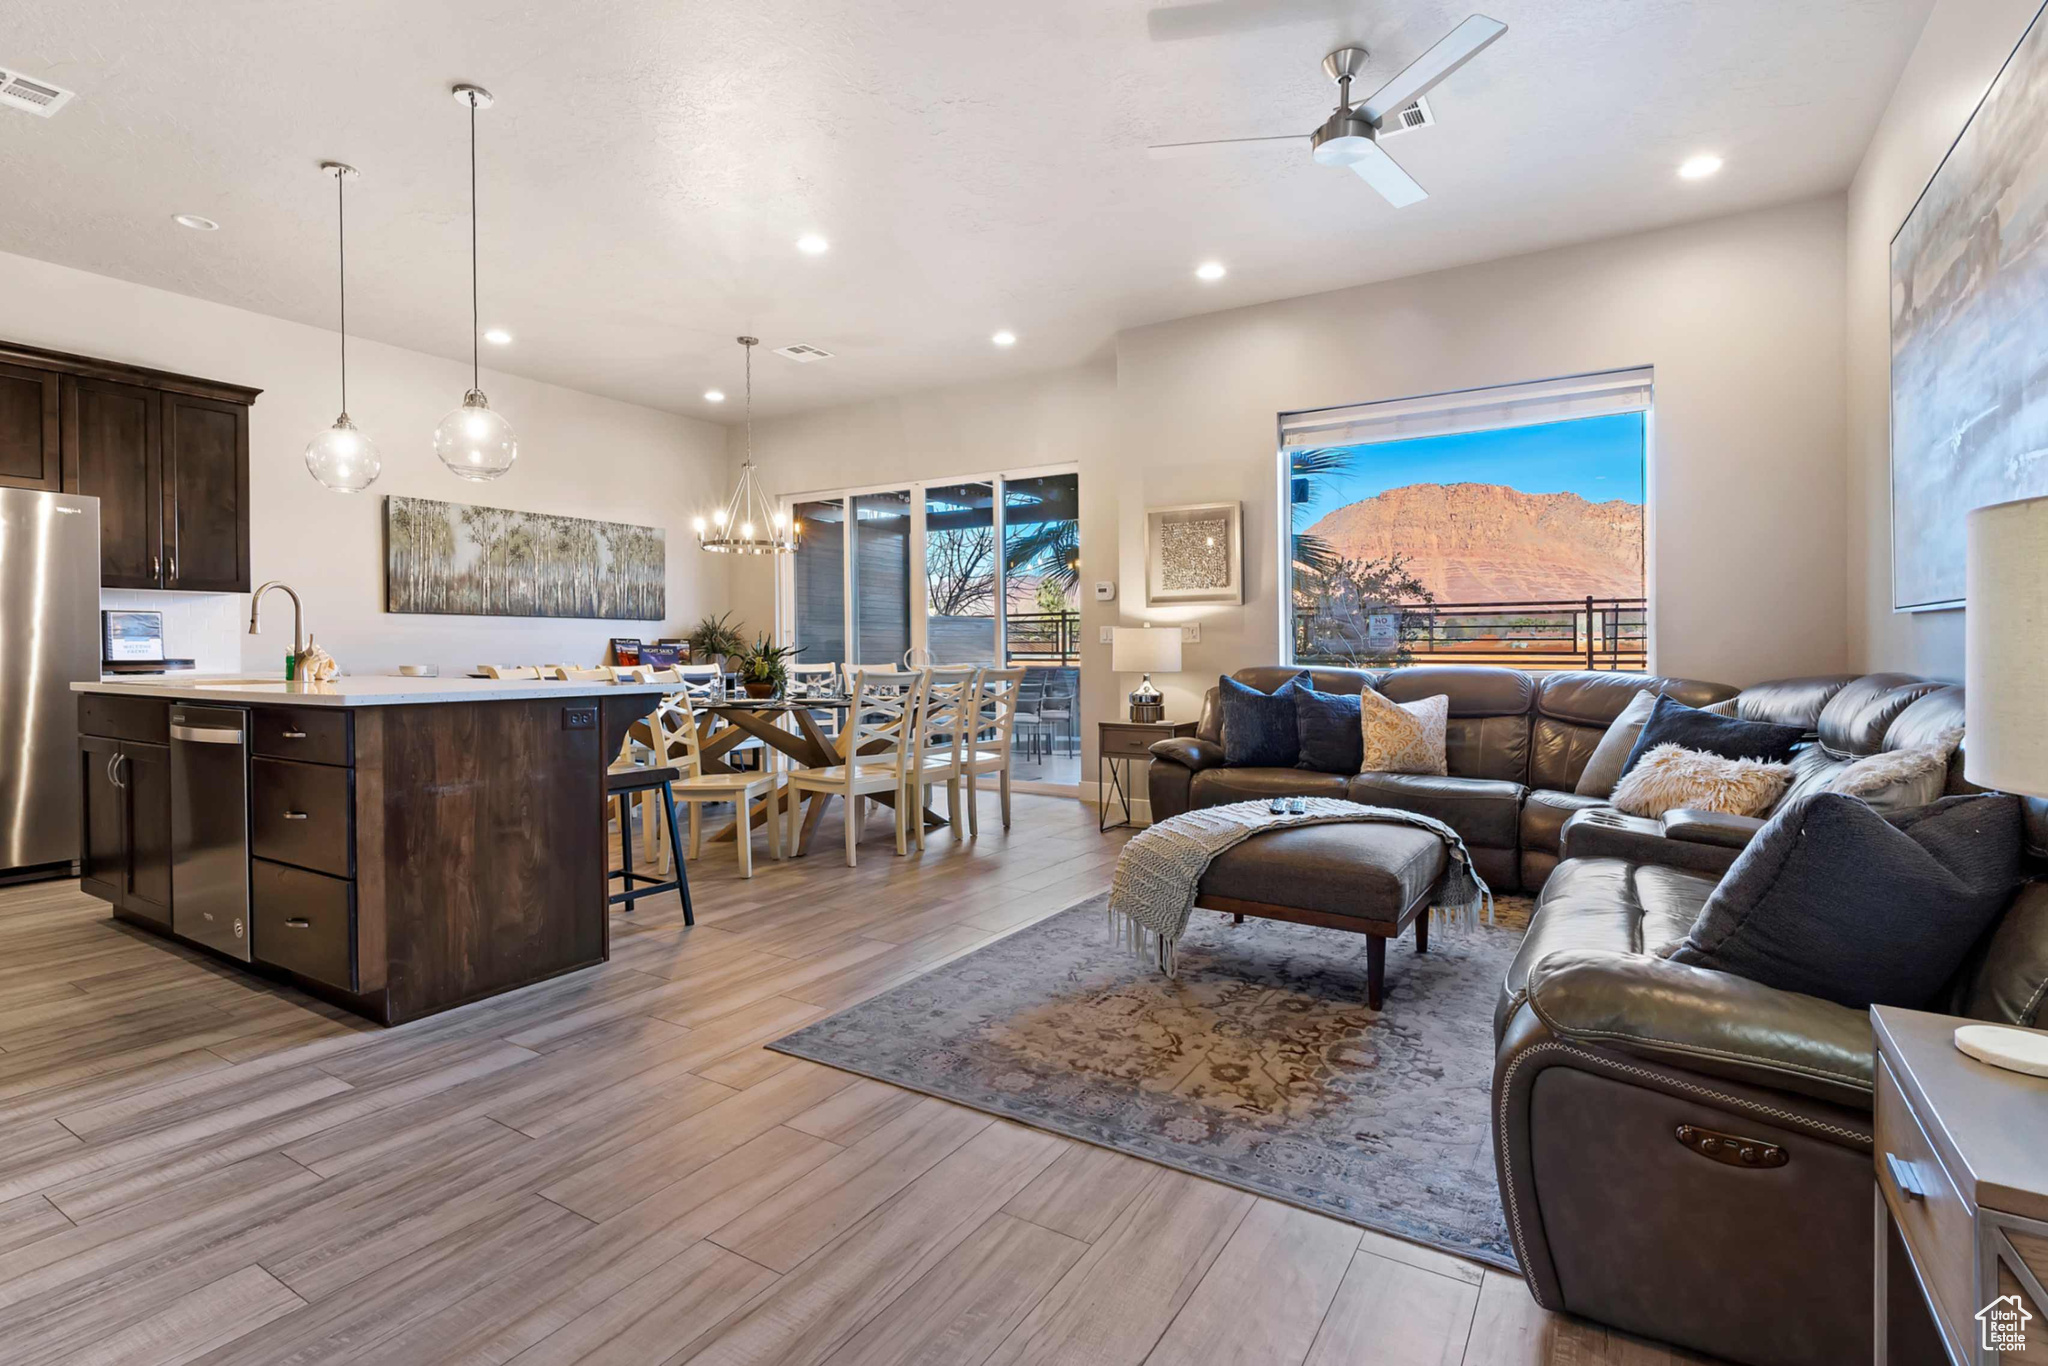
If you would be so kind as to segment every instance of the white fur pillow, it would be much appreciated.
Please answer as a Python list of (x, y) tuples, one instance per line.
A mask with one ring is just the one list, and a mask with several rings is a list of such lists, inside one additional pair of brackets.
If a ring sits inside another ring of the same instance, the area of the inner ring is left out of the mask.
[(1661, 744), (1647, 751), (1616, 787), (1612, 797), (1615, 807), (1627, 814), (1656, 818), (1678, 808), (1691, 808), (1741, 816), (1761, 816), (1783, 795), (1794, 774), (1791, 766), (1750, 759), (1731, 759), (1682, 748), (1675, 744)]
[(1361, 693), (1361, 720), (1363, 744), (1361, 772), (1446, 775), (1447, 771), (1447, 743), (1448, 695), (1438, 695), (1399, 705), (1368, 687)]
[(1946, 788), (1949, 760), (1962, 736), (1961, 728), (1945, 732), (1935, 743), (1872, 754), (1847, 765), (1826, 782), (1824, 790), (1861, 799), (1884, 815), (1928, 805), (1941, 798)]

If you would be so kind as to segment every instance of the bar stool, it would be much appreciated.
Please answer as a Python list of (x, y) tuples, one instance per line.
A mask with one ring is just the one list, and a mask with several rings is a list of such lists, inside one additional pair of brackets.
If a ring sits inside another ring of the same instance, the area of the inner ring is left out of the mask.
[[(637, 794), (659, 790), (661, 810), (665, 812), (671, 850), (682, 849), (675, 813), (673, 783), (678, 775), (675, 768), (624, 764), (611, 767), (606, 776), (606, 796), (615, 800), (620, 830), (621, 868), (608, 870), (607, 887), (612, 880), (624, 880), (624, 890), (608, 895), (608, 905), (623, 902), (629, 914), (638, 898), (672, 890), (678, 891), (682, 903), (686, 926), (695, 924), (684, 859), (674, 858), (673, 879), (658, 874), (636, 873), (632, 867), (631, 807)], [(642, 881), (654, 885), (638, 886)]]

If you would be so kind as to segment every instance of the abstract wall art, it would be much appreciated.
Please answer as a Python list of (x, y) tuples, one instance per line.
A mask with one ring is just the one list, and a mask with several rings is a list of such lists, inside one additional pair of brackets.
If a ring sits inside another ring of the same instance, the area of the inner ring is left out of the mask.
[(2048, 30), (2039, 12), (1911, 210), (1891, 245), (1891, 452), (1893, 608), (1904, 611), (1961, 607), (1965, 590), (1964, 514), (1979, 506), (2048, 493)]
[(1154, 605), (1243, 603), (1242, 505), (1234, 502), (1151, 509), (1147, 513), (1147, 603)]
[(665, 615), (665, 532), (660, 528), (393, 496), (386, 499), (387, 611), (397, 613), (514, 616), (660, 621)]

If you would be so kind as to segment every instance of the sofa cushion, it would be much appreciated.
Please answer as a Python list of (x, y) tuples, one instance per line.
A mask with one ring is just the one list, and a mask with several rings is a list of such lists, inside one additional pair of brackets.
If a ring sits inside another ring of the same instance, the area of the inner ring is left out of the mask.
[(1793, 776), (1789, 766), (1744, 758), (1728, 758), (1663, 743), (1649, 750), (1625, 775), (1612, 795), (1615, 808), (1629, 815), (1657, 818), (1674, 809), (1691, 808), (1754, 817), (1772, 808)]
[(1561, 863), (1546, 881), (1522, 944), (1508, 970), (1496, 1015), (1496, 1036), (1525, 993), (1529, 971), (1549, 953), (1569, 949), (1591, 949), (1654, 954), (1681, 941), (1713, 889), (1715, 879), (1671, 869), (1613, 859), (1572, 859)]
[(1510, 669), (1484, 666), (1425, 665), (1389, 670), (1375, 686), (1380, 693), (1398, 703), (1442, 694), (1450, 699), (1446, 737), (1447, 769), (1452, 775), (1526, 782), (1530, 767), (1531, 719), (1537, 676)]
[(1835, 756), (1853, 758), (1875, 753), (1882, 748), (1886, 732), (1916, 700), (1945, 687), (1938, 682), (1898, 673), (1875, 673), (1855, 679), (1842, 688), (1825, 706), (1815, 727), (1821, 746)]
[[(1443, 873), (1447, 857), (1444, 842), (1432, 832), (1411, 826), (1371, 824), (1333, 824), (1272, 830), (1242, 842), (1212, 864), (1200, 882), (1200, 895), (1284, 906), (1346, 916), (1393, 907), (1395, 914), (1429, 893)], [(1370, 841), (1371, 859), (1359, 858), (1360, 843)]]
[(1814, 730), (1825, 707), (1841, 690), (1856, 679), (1856, 675), (1841, 674), (1775, 680), (1747, 687), (1738, 694), (1735, 714), (1743, 719), (1797, 726), (1808, 733)]
[(1562, 833), (1562, 854), (1565, 859), (1609, 858), (1660, 865), (1718, 878), (1734, 861), (1738, 850), (1668, 838), (1662, 819), (1630, 816), (1604, 806), (1576, 813), (1568, 819)]
[(1530, 789), (1526, 795), (1520, 818), (1521, 844), (1524, 849), (1556, 854), (1562, 850), (1562, 832), (1565, 823), (1575, 812), (1606, 805), (1602, 798), (1544, 789)]
[(1520, 805), (1525, 789), (1518, 783), (1450, 776), (1367, 772), (1350, 779), (1346, 794), (1351, 800), (1365, 804), (1394, 807), (1433, 817), (1451, 826), (1471, 845), (1510, 850), (1516, 847)]
[(1653, 691), (1641, 690), (1615, 718), (1595, 747), (1573, 790), (1580, 795), (1602, 798), (1610, 796), (1622, 776), (1643, 727), (1649, 719), (1658, 697)]
[(1953, 798), (1887, 819), (1857, 799), (1822, 792), (1787, 803), (1738, 857), (1682, 943), (1669, 956), (1675, 961), (1735, 974), (1765, 985), (1821, 997), (1857, 1009), (1878, 1003), (1919, 1009), (1930, 1004), (2008, 901), (2018, 878), (2023, 838), (2018, 800), (2001, 794)]
[(1307, 680), (1305, 673), (1283, 683), (1269, 693), (1227, 677), (1219, 679), (1223, 745), (1226, 764), (1235, 767), (1293, 767), (1300, 753), (1296, 719), (1295, 688)]
[(1344, 776), (1315, 773), (1295, 768), (1262, 768), (1221, 766), (1204, 770), (1194, 775), (1190, 785), (1190, 799), (1193, 806), (1204, 807), (1246, 800), (1266, 800), (1272, 797), (1300, 795), (1341, 799), (1345, 797), (1347, 780)]
[(1979, 950), (1974, 963), (1965, 972), (1962, 992), (1952, 1009), (1971, 1018), (2037, 1028), (2048, 1022), (2048, 881), (2024, 884)]
[(1623, 777), (1633, 770), (1649, 751), (1661, 745), (1674, 744), (1683, 749), (1734, 759), (1753, 759), (1771, 763), (1786, 763), (1805, 735), (1799, 728), (1716, 716), (1660, 696), (1623, 767)]
[(1733, 696), (1736, 690), (1723, 684), (1641, 673), (1594, 670), (1574, 670), (1539, 673), (1528, 770), (1524, 780), (1533, 788), (1572, 790), (1610, 725), (1640, 691), (1672, 696), (1689, 705), (1702, 705)]
[(1441, 775), (1447, 773), (1445, 743), (1449, 698), (1440, 694), (1400, 704), (1370, 690), (1361, 695), (1362, 749), (1359, 771), (1367, 771)]
[(1326, 693), (1307, 687), (1297, 687), (1295, 693), (1297, 734), (1299, 742), (1298, 768), (1348, 776), (1358, 773), (1362, 766), (1363, 744), (1360, 694), (1345, 695)]

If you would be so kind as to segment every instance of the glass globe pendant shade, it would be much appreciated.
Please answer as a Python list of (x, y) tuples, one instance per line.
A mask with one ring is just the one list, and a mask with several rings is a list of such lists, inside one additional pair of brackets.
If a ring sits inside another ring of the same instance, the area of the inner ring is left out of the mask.
[(381, 458), (375, 443), (355, 426), (347, 414), (343, 412), (332, 426), (324, 430), (309, 442), (304, 451), (305, 462), (311, 476), (326, 489), (347, 493), (363, 491), (375, 481), (381, 472)]
[(474, 388), (466, 394), (462, 406), (448, 414), (436, 428), (433, 439), (435, 452), (446, 467), (458, 477), (479, 482), (492, 480), (508, 472), (516, 460), (518, 448), (516, 434), (507, 419), (490, 409), (485, 395)]

